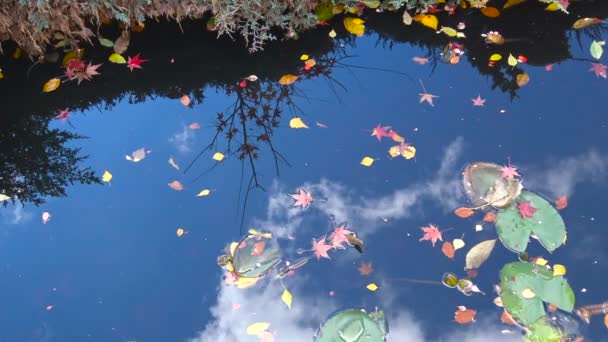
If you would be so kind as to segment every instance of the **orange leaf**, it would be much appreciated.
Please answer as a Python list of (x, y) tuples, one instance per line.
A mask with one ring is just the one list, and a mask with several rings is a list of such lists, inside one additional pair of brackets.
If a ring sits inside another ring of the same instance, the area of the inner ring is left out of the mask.
[(565, 209), (568, 205), (568, 200), (566, 196), (561, 196), (555, 200), (555, 203), (556, 209), (560, 210)]
[(525, 73), (521, 73), (516, 76), (516, 84), (519, 86), (517, 87), (522, 87), (528, 84), (530, 79), (528, 74), (524, 72)]
[(483, 219), (483, 221), (491, 223), (492, 222), (496, 222), (497, 216), (496, 217), (496, 212), (492, 211), (486, 213)]
[(181, 104), (187, 107), (188, 106), (190, 105), (191, 101), (189, 96), (187, 95), (183, 95), (180, 99)]
[(504, 310), (501, 316), (501, 322), (508, 325), (516, 325), (516, 323), (512, 316), (505, 310)]
[(469, 324), (475, 321), (475, 317), (477, 312), (478, 311), (470, 309), (460, 310), (460, 309), (455, 312), (455, 319), (453, 320), (459, 324)]
[(489, 6), (491, 7), (486, 7), (481, 9), (481, 13), (486, 16), (491, 18), (495, 18), (499, 16), (500, 16), (500, 12), (497, 8), (493, 7)]
[(281, 77), (279, 81), (279, 84), (284, 85), (289, 85), (295, 82), (298, 78), (298, 76), (291, 74), (286, 74)]
[(179, 191), (183, 190), (183, 186), (180, 181), (174, 180), (173, 182), (169, 183), (168, 182), (168, 186), (174, 190)]
[(473, 215), (475, 212), (473, 209), (465, 207), (463, 207), (456, 209), (454, 212), (454, 214), (461, 218), (467, 218)]
[(608, 313), (604, 318), (604, 323), (607, 329), (608, 327)]
[(451, 259), (453, 259), (455, 254), (455, 249), (452, 243), (448, 241), (445, 241), (442, 247), (442, 251), (445, 256)]
[(552, 304), (549, 304), (548, 306), (548, 310), (551, 312), (553, 312), (557, 310), (557, 309), (556, 305)]

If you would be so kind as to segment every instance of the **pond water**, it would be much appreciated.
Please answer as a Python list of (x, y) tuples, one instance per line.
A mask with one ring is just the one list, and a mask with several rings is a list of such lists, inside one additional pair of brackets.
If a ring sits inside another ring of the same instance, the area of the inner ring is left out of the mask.
[[(531, 238), (528, 255), (566, 266), (577, 307), (607, 301), (608, 239), (605, 235), (608, 162), (607, 118), (605, 107), (607, 80), (588, 71), (596, 61), (588, 54), (594, 33), (578, 35), (567, 29), (576, 17), (557, 18), (540, 10), (537, 21), (521, 25), (521, 17), (503, 17), (497, 26), (519, 39), (501, 46), (485, 45), (478, 34), (494, 27), (469, 20), (460, 64), (442, 63), (440, 54), (450, 39), (418, 27), (419, 38), (409, 38), (398, 16), (369, 16), (368, 34), (355, 38), (346, 34), (339, 21), (304, 35), (301, 40), (275, 44), (262, 54), (249, 56), (230, 40), (210, 41), (208, 50), (197, 46), (200, 36), (186, 34), (177, 44), (192, 44), (192, 50), (155, 46), (154, 36), (135, 37), (129, 51), (150, 60), (133, 72), (105, 62), (99, 79), (39, 95), (40, 86), (58, 66), (34, 68), (30, 81), (3, 79), (3, 103), (10, 109), (3, 113), (0, 142), (3, 164), (0, 192), (12, 197), (19, 188), (28, 200), (23, 205), (6, 200), (0, 212), (0, 341), (259, 341), (261, 337), (246, 334), (251, 324), (265, 321), (277, 341), (311, 341), (319, 326), (336, 312), (352, 308), (382, 309), (389, 327), (388, 341), (450, 341), (523, 340), (519, 328), (501, 323), (502, 309), (493, 304), (502, 266), (519, 258), (499, 241), (473, 281), (484, 292), (466, 296), (439, 283), (445, 271), (464, 277), (465, 254), (477, 243), (498, 237), (493, 223), (483, 223), (483, 212), (463, 220), (452, 213), (457, 207), (470, 206), (460, 183), (465, 165), (477, 161), (516, 166), (525, 188), (538, 192), (551, 202), (566, 195), (570, 204), (560, 212), (568, 231), (567, 243), (551, 253)], [(216, 264), (228, 243), (239, 240), (252, 228), (277, 237), (284, 259), (293, 261), (311, 255), (311, 240), (318, 241), (343, 222), (364, 241), (362, 254), (353, 248), (328, 250), (329, 259), (314, 257), (281, 280), (271, 274), (245, 290), (226, 284), (225, 271)], [(399, 145), (398, 138), (371, 136), (376, 126), (389, 126), (416, 149), (414, 158), (390, 157), (389, 148)], [(419, 241), (431, 223), (443, 231), (443, 241), (465, 240), (452, 260), (442, 253), (442, 242)], [(572, 314), (585, 341), (605, 341), (608, 337), (601, 314), (586, 325)], [(474, 323), (461, 325), (454, 321), (459, 305), (478, 312)], [(295, 206), (292, 196), (301, 188), (314, 196), (307, 209)], [(507, 64), (508, 53), (529, 58), (514, 69)], [(280, 86), (279, 77), (290, 73), (301, 77), (290, 86)], [(519, 89), (512, 78), (525, 71), (531, 81)], [(301, 54), (307, 54), (318, 63), (306, 72)], [(84, 170), (92, 170), (101, 183), (83, 184), (76, 179), (93, 180)], [(291, 309), (280, 299), (285, 288), (293, 295)], [(487, 67), (492, 52), (504, 55), (495, 67)], [(224, 114), (226, 128), (216, 137), (219, 112)], [(580, 10), (597, 16), (608, 11), (598, 6)], [(309, 128), (294, 129), (288, 124), (299, 117)], [(53, 119), (65, 107), (72, 113), (67, 120)], [(132, 161), (125, 158), (142, 147), (145, 152)], [(64, 139), (61, 132), (70, 132), (87, 138)], [(420, 100), (423, 93), (436, 95), (431, 104)], [(326, 35), (334, 26), (339, 33), (335, 41)], [(183, 106), (180, 96), (188, 94), (193, 104)], [(248, 75), (257, 75), (257, 80), (238, 85)], [(365, 156), (374, 160), (369, 168), (360, 163)], [(100, 180), (106, 170), (113, 176), (108, 183)], [(413, 57), (430, 58), (427, 64), (415, 63)], [(217, 151), (226, 156), (219, 162), (212, 158)], [(25, 71), (30, 64), (11, 62)], [(484, 105), (473, 105), (479, 95)], [(43, 212), (51, 215), (44, 224)]]

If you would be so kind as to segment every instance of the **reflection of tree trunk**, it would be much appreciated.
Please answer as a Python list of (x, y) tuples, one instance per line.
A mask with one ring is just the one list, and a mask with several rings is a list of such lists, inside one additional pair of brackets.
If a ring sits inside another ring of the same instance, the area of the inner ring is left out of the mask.
[(596, 315), (604, 315), (608, 314), (608, 302), (598, 304), (588, 305), (579, 308), (575, 311), (577, 315), (587, 323), (590, 323), (591, 318)]

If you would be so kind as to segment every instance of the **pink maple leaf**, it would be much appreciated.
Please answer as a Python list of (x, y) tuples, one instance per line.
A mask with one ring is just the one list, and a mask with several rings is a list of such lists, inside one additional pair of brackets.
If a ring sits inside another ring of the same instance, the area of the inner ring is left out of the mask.
[(559, 2), (564, 9), (567, 9), (568, 8), (570, 4), (570, 0), (559, 0)]
[(427, 102), (429, 105), (434, 107), (433, 98), (437, 98), (440, 97), (429, 93), (422, 93), (418, 95), (420, 96), (419, 104), (420, 103)]
[(484, 106), (486, 99), (482, 99), (479, 94), (477, 98), (475, 98), (471, 99), (473, 103), (474, 106)]
[(379, 124), (373, 129), (372, 134), (372, 136), (376, 136), (376, 137), (379, 142), (381, 141), (383, 137), (390, 137), (391, 133), (390, 126), (382, 126)]
[(142, 69), (142, 67), (141, 65), (145, 62), (147, 62), (148, 61), (144, 59), (140, 59), (140, 55), (139, 53), (133, 57), (128, 57), (127, 66), (130, 70), (131, 72), (135, 69)]
[(290, 194), (291, 197), (295, 200), (296, 200), (293, 205), (294, 206), (299, 206), (305, 209), (305, 208), (309, 207), (310, 203), (314, 200), (311, 194), (307, 192), (302, 188), (298, 188), (299, 192), (298, 194)]
[(335, 228), (333, 233), (329, 236), (329, 238), (332, 244), (332, 247), (338, 249), (346, 249), (343, 245), (344, 242), (348, 242), (346, 235), (351, 234), (354, 232), (348, 230), (345, 228), (346, 224), (342, 224)]
[(605, 79), (607, 78), (608, 65), (607, 67), (606, 65), (599, 63), (592, 63), (592, 67), (587, 71), (592, 72), (594, 72), (597, 78), (601, 77)]
[(324, 258), (331, 259), (328, 254), (327, 251), (332, 250), (332, 246), (325, 243), (325, 236), (318, 241), (312, 240), (312, 249), (314, 253), (318, 260), (322, 257)]
[(259, 340), (258, 342), (274, 342), (275, 340), (274, 335), (271, 333), (265, 330), (261, 332), (256, 336), (260, 339)]
[(536, 208), (531, 205), (531, 201), (527, 201), (525, 202), (519, 202), (517, 206), (517, 207), (522, 218), (533, 218), (535, 213), (538, 209)]
[(54, 118), (59, 120), (66, 121), (69, 119), (70, 113), (68, 109), (66, 108), (57, 114)]
[(508, 166), (504, 166), (499, 170), (502, 172), (501, 175), (502, 178), (512, 178), (520, 176), (520, 175), (517, 171), (517, 167), (516, 167), (509, 165)]
[[(442, 233), (448, 230), (441, 231), (435, 226), (431, 224), (430, 223), (428, 227), (421, 227), (421, 229), (424, 233), (423, 237), (418, 241), (430, 240), (432, 242), (433, 248), (437, 240), (442, 241)], [(452, 229), (447, 229), (450, 230)]]

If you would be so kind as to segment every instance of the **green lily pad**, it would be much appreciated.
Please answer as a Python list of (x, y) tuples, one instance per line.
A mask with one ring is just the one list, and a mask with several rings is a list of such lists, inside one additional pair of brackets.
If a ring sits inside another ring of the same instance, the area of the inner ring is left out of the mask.
[(530, 342), (561, 342), (566, 335), (563, 330), (556, 326), (552, 325), (550, 321), (545, 318), (536, 321), (528, 326), (528, 330), (526, 336)]
[(535, 264), (522, 262), (514, 262), (505, 265), (501, 271), (501, 297), (504, 307), (513, 317), (519, 323), (526, 326), (531, 324), (544, 316), (545, 312), (543, 302), (552, 304), (564, 311), (572, 312), (575, 302), (575, 297), (574, 293), (564, 277), (560, 276), (554, 276), (550, 270)]
[[(497, 232), (502, 243), (509, 249), (516, 252), (521, 252), (525, 251), (529, 240), (529, 236), (533, 233), (538, 239), (541, 244), (550, 252), (552, 252), (563, 244), (566, 237), (566, 230), (565, 225), (559, 213), (552, 205), (552, 204), (534, 192), (524, 190), (514, 203), (509, 207), (498, 211), (496, 225)], [(534, 214), (532, 218), (522, 217), (517, 206), (519, 203), (530, 201), (531, 206), (538, 209)]]
[(386, 336), (388, 328), (382, 311), (378, 311), (369, 313), (361, 309), (349, 309), (337, 313), (324, 322), (317, 332), (314, 338), (314, 342), (322, 342), (345, 341), (352, 342), (375, 341), (386, 341)]

